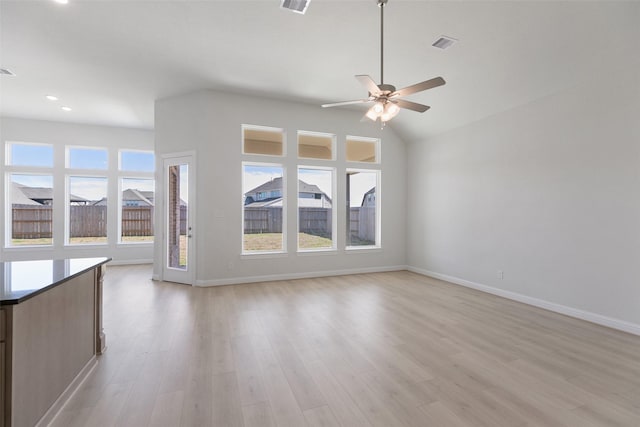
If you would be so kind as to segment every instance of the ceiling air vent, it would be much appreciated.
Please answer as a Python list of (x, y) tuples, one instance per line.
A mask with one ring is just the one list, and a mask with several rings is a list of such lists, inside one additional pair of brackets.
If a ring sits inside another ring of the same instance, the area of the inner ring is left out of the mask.
[(15, 74), (9, 70), (8, 69), (0, 68), (0, 75), (4, 75), (15, 76)]
[(446, 36), (440, 36), (432, 45), (432, 46), (440, 49), (445, 50), (449, 48), (459, 40)]
[(306, 11), (311, 0), (282, 0), (281, 4), (281, 8), (289, 10), (303, 15)]

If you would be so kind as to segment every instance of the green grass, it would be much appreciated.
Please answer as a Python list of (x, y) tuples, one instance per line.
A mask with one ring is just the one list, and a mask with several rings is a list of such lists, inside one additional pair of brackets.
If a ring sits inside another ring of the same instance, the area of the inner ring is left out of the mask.
[(152, 243), (154, 240), (154, 236), (121, 236), (121, 241), (125, 243), (141, 242), (146, 243)]
[[(43, 245), (52, 245), (52, 238), (38, 238), (36, 239), (12, 239), (11, 244), (12, 246)], [(69, 239), (69, 244), (107, 244), (107, 236), (102, 237), (74, 237)], [(122, 236), (122, 243), (134, 243), (138, 242), (143, 243), (152, 243), (154, 238), (153, 236)]]
[(11, 241), (11, 245), (14, 246), (38, 245), (52, 245), (53, 239), (51, 238), (39, 238), (37, 239), (12, 239)]
[[(260, 234), (244, 234), (244, 251), (275, 251), (282, 250), (282, 233), (262, 233)], [(298, 233), (299, 245), (300, 249), (309, 249), (330, 248), (332, 247), (332, 243), (331, 239), (319, 236), (312, 235), (304, 233)]]

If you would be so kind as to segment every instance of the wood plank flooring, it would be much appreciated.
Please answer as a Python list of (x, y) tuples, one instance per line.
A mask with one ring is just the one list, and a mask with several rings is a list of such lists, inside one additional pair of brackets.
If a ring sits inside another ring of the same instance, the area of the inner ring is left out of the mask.
[(105, 305), (104, 322), (108, 348), (94, 372), (53, 423), (55, 427), (88, 426), (260, 426), (366, 426), (507, 427), (538, 426), (553, 427), (640, 426), (640, 337), (634, 336), (408, 272), (370, 274), (206, 288), (150, 281), (150, 266), (108, 267), (104, 289)]

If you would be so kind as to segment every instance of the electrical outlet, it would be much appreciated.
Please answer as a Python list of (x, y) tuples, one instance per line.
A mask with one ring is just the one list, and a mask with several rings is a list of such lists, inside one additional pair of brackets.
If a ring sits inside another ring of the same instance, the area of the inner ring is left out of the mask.
[(234, 266), (233, 261), (228, 261), (227, 265), (227, 269), (232, 271)]
[(497, 278), (500, 279), (504, 279), (504, 272), (502, 270), (498, 270), (497, 273)]

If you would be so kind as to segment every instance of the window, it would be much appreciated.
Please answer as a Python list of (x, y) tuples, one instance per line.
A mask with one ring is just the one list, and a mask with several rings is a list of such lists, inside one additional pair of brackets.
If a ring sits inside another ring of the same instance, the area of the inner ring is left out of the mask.
[(67, 157), (66, 162), (67, 168), (82, 169), (87, 169), (106, 170), (108, 167), (108, 153), (106, 149), (102, 148), (93, 148), (67, 147)]
[(379, 154), (379, 139), (375, 139), (369, 138), (348, 136), (346, 140), (346, 160), (350, 162), (380, 163)]
[(6, 148), (6, 165), (17, 166), (45, 167), (52, 168), (53, 166), (53, 145), (47, 144), (13, 143), (7, 143)]
[(123, 171), (144, 172), (155, 172), (155, 157), (153, 152), (145, 151), (137, 151), (121, 150), (120, 153), (119, 166), (119, 170)]
[(9, 211), (7, 217), (11, 218), (10, 229), (7, 233), (7, 245), (12, 246), (41, 245), (53, 245), (53, 175), (20, 174), (14, 173), (7, 176), (8, 186), (8, 201), (7, 207)]
[(283, 166), (275, 164), (257, 164), (243, 163), (243, 244), (242, 248), (244, 253), (269, 252), (281, 252), (285, 250), (284, 239), (285, 179)]
[(348, 169), (346, 178), (346, 192), (349, 205), (347, 224), (348, 235), (347, 242), (347, 247), (364, 247), (379, 246), (379, 212), (378, 191), (379, 171), (373, 170), (362, 170)]
[(298, 250), (307, 250), (330, 249), (335, 248), (333, 210), (333, 179), (334, 173), (333, 169), (305, 167), (298, 167)]
[[(120, 214), (120, 243), (149, 243), (154, 241), (154, 224), (155, 182), (153, 179), (136, 178), (122, 178), (120, 181), (120, 203), (121, 207)], [(186, 203), (181, 202), (180, 208), (186, 210)]]
[(68, 188), (67, 192), (68, 202), (68, 211), (67, 244), (107, 244), (107, 177), (70, 176), (68, 180)]
[(299, 131), (298, 134), (298, 156), (302, 158), (331, 160), (335, 160), (335, 135)]
[[(119, 243), (131, 244), (136, 243), (153, 243), (154, 237), (155, 182), (153, 178), (155, 169), (155, 157), (153, 151), (119, 150), (119, 228), (118, 239)], [(183, 202), (180, 209), (186, 209), (186, 205), (182, 206)]]
[(252, 154), (278, 156), (284, 155), (284, 134), (283, 129), (255, 126), (242, 125), (243, 139), (243, 154)]

